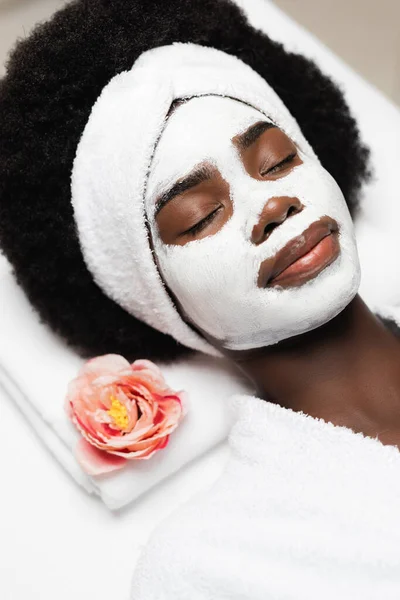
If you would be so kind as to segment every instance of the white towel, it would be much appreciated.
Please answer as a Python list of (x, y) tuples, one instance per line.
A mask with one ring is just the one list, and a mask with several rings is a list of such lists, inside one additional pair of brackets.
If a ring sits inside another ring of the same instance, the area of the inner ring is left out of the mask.
[(132, 501), (162, 480), (169, 476), (225, 439), (230, 429), (230, 414), (226, 407), (227, 400), (235, 392), (249, 390), (250, 386), (222, 359), (209, 357), (196, 353), (193, 357), (182, 359), (171, 365), (159, 364), (169, 385), (174, 389), (185, 389), (189, 393), (189, 411), (178, 427), (171, 435), (168, 445), (149, 459), (129, 462), (121, 471), (97, 477), (90, 477), (85, 474), (74, 457), (73, 449), (79, 435), (64, 413), (63, 403), (68, 382), (76, 375), (83, 360), (67, 347), (41, 323), (18, 286), (5, 263), (0, 262), (0, 384), (29, 420), (42, 440), (72, 477), (89, 492), (98, 494), (109, 508), (116, 509)]
[(131, 600), (398, 600), (400, 596), (400, 453), (396, 446), (384, 446), (379, 440), (250, 396), (238, 396), (234, 398), (235, 423), (229, 436), (230, 458), (219, 478), (210, 489), (203, 491), (180, 507), (154, 530), (133, 574)]

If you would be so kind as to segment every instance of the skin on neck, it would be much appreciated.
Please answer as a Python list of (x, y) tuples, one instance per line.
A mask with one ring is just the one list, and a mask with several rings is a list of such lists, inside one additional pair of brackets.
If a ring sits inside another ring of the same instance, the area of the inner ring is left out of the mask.
[(288, 408), (343, 426), (372, 437), (378, 437), (383, 444), (400, 444), (400, 339), (387, 329), (357, 294), (344, 310), (327, 323), (313, 330), (267, 347), (254, 350), (242, 351), (221, 350), (236, 363), (239, 367), (254, 383), (260, 397)]

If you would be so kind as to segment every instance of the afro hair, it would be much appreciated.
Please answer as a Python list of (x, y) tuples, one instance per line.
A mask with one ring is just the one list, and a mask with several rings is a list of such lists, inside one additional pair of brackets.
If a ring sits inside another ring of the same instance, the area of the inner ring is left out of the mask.
[(74, 221), (70, 193), (70, 176), (77, 146), (93, 105), (105, 85), (117, 74), (130, 68), (141, 53), (151, 48), (179, 41), (211, 46), (237, 56), (259, 73), (276, 91), (298, 122), (303, 132), (324, 165), (341, 187), (353, 218), (357, 212), (359, 187), (369, 176), (368, 151), (361, 143), (357, 126), (338, 86), (311, 61), (298, 54), (287, 52), (283, 46), (249, 25), (240, 9), (229, 0), (75, 0), (59, 11), (48, 22), (38, 25), (29, 37), (17, 43), (8, 61), (6, 75), (0, 84), (0, 242), (4, 253), (12, 265), (17, 280), (43, 321), (65, 340), (83, 357), (112, 352), (122, 354), (131, 360), (144, 356), (157, 360), (170, 360), (190, 351), (170, 337), (155, 330), (133, 317), (105, 295), (94, 281), (84, 262)]

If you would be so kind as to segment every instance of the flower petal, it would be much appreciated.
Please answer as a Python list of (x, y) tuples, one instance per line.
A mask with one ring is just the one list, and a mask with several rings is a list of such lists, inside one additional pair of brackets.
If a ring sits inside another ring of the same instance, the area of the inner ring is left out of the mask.
[(152, 456), (159, 450), (163, 448), (167, 445), (170, 436), (164, 436), (161, 440), (157, 440), (146, 448), (140, 450), (122, 453), (123, 452), (114, 452), (118, 456), (122, 456), (128, 460), (146, 459)]
[(137, 359), (131, 364), (131, 368), (134, 370), (138, 370), (147, 369), (152, 372), (158, 377), (162, 380), (164, 380), (164, 377), (162, 372), (160, 368), (153, 362), (147, 359)]
[(83, 375), (90, 375), (91, 378), (109, 374), (117, 373), (121, 370), (128, 368), (130, 363), (122, 356), (117, 354), (107, 354), (101, 356), (95, 357), (89, 360), (84, 364), (79, 373), (78, 376)]
[(158, 401), (159, 410), (163, 413), (165, 425), (175, 424), (175, 423), (179, 422), (183, 415), (183, 408), (180, 397), (176, 395), (172, 396), (166, 396)]
[(111, 472), (123, 468), (126, 464), (126, 459), (106, 452), (98, 449), (91, 445), (84, 439), (80, 439), (75, 448), (75, 455), (79, 463), (86, 473), (93, 476)]
[(184, 390), (179, 390), (181, 391), (176, 392), (176, 396), (178, 396), (181, 402), (182, 412), (182, 417), (183, 417), (189, 412), (190, 406), (190, 396), (188, 392)]
[(165, 378), (160, 368), (153, 362), (146, 359), (138, 359), (132, 363), (131, 367), (133, 371), (137, 371), (146, 370), (149, 377), (150, 378), (160, 385), (166, 386)]

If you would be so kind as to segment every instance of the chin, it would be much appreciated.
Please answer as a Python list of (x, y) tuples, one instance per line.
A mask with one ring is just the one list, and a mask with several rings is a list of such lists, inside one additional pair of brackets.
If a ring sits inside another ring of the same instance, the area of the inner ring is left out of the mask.
[[(300, 286), (291, 288), (281, 288), (277, 287), (268, 291), (268, 302), (265, 295), (257, 294), (257, 299), (251, 303), (251, 310), (247, 307), (247, 317), (250, 310), (253, 324), (256, 320), (259, 324), (252, 332), (248, 331), (225, 338), (223, 345), (228, 349), (235, 350), (246, 350), (269, 346), (309, 331), (325, 324), (339, 314), (354, 298), (358, 292), (361, 279), (361, 270), (355, 246), (348, 248), (351, 252), (341, 253), (338, 258), (315, 277)], [(239, 315), (244, 311), (238, 311)]]
[(330, 300), (320, 304), (320, 308), (315, 311), (313, 318), (309, 321), (308, 326), (304, 328), (304, 332), (323, 325), (335, 317), (347, 307), (357, 294), (359, 289), (361, 279), (359, 271), (355, 271), (350, 281), (343, 282), (341, 287), (337, 289), (336, 293), (330, 295), (329, 299)]
[[(276, 341), (280, 341), (289, 337), (309, 331), (323, 325), (335, 317), (346, 308), (358, 293), (361, 280), (361, 270), (357, 252), (355, 248), (352, 254), (342, 252), (338, 259), (313, 279), (298, 288), (294, 288), (296, 297), (292, 296), (293, 308), (285, 326), (281, 331), (281, 335), (276, 337)], [(290, 323), (290, 316), (292, 316), (296, 312), (298, 318)]]

